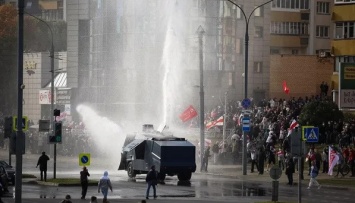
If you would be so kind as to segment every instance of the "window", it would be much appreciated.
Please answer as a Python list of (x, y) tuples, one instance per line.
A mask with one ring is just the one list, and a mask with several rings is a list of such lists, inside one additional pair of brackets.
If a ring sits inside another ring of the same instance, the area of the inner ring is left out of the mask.
[(275, 48), (271, 48), (270, 50), (270, 54), (280, 54), (280, 50)]
[(308, 45), (308, 38), (301, 38), (300, 40), (300, 44), (303, 45)]
[(255, 26), (255, 33), (254, 37), (258, 38), (262, 38), (263, 36), (263, 27), (259, 26)]
[[(254, 16), (258, 17), (262, 17), (263, 15), (263, 9), (262, 8), (264, 7), (260, 7), (256, 9), (255, 9), (254, 14)], [(256, 6), (254, 7), (256, 8)]]
[(329, 11), (330, 3), (328, 2), (317, 2), (317, 13), (320, 14), (327, 14), (331, 13)]
[(335, 34), (335, 38), (338, 39), (355, 38), (355, 29), (354, 31), (355, 26), (355, 22), (338, 22), (337, 24), (336, 22)]
[(329, 38), (329, 26), (316, 26), (316, 37), (327, 38)]
[(350, 3), (354, 3), (355, 1), (355, 0), (335, 0), (335, 4), (341, 4)]
[(238, 54), (242, 54), (242, 39), (237, 38), (236, 41), (236, 46), (235, 44), (236, 48), (236, 53)]
[[(235, 16), (237, 19), (241, 19), (242, 17), (242, 12), (240, 8), (234, 5), (233, 4), (233, 8), (235, 11)], [(243, 6), (242, 5), (238, 5), (242, 8), (243, 10)]]
[(261, 73), (262, 71), (262, 62), (254, 62), (254, 73)]
[(308, 13), (301, 13), (301, 20), (303, 20), (308, 21), (309, 19), (310, 14)]
[(292, 49), (292, 53), (293, 55), (297, 55), (298, 53), (298, 49)]
[(309, 6), (310, 0), (274, 0), (272, 3), (272, 8), (285, 9), (295, 9), (299, 10), (300, 9), (304, 9), (308, 10), (309, 8)]
[(308, 23), (298, 22), (271, 22), (270, 27), (270, 31), (272, 34), (276, 34), (295, 35), (308, 35), (308, 28), (309, 24)]

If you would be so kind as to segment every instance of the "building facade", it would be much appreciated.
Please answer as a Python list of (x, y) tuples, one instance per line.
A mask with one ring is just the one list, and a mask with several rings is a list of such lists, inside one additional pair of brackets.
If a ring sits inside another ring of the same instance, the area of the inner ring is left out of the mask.
[[(77, 89), (76, 97), (73, 101), (75, 106), (83, 101), (89, 103), (101, 112), (117, 115), (122, 114), (128, 114), (133, 117), (139, 116), (146, 109), (154, 109), (154, 115), (159, 115), (165, 103), (160, 103), (166, 97), (175, 102), (166, 105), (184, 108), (188, 104), (199, 105), (199, 91), (197, 87), (200, 79), (199, 66), (199, 47), (197, 31), (200, 25), (205, 31), (203, 38), (203, 54), (205, 98), (206, 107), (217, 103), (227, 90), (230, 98), (244, 99), (244, 66), (245, 20), (240, 9), (225, 1), (205, 0), (155, 1), (110, 0), (106, 1), (92, 0), (90, 1), (66, 1), (68, 30), (68, 85)], [(269, 17), (270, 5), (266, 5), (252, 13), (249, 24), (249, 68), (248, 97), (261, 98), (267, 96), (269, 85), (269, 37), (270, 21)], [(252, 1), (240, 0), (235, 2), (248, 14), (257, 6), (266, 2), (262, 0)]]
[(331, 46), (332, 32), (331, 11), (334, 4), (334, 0), (278, 0), (272, 2), (271, 15), (271, 24), (270, 28), (271, 34), (270, 54), (288, 54), (311, 55), (324, 55), (330, 54)]
[[(339, 94), (339, 90), (342, 91), (340, 85), (340, 81), (343, 74), (339, 71), (345, 66), (355, 67), (355, 16), (353, 15), (355, 11), (355, 0), (335, 0), (334, 8), (332, 14), (332, 20), (334, 24), (334, 38), (332, 42), (332, 46), (331, 53), (335, 56), (335, 60), (334, 73), (332, 79), (332, 87), (334, 94), (334, 101), (344, 101), (345, 95)], [(351, 67), (347, 73), (350, 78), (344, 78), (345, 84), (347, 79), (352, 80), (351, 75)], [(355, 87), (351, 85), (345, 89), (353, 89), (354, 91)], [(353, 102), (350, 106), (354, 109), (355, 105)], [(341, 107), (342, 102), (338, 103)], [(351, 83), (355, 84), (353, 80)]]

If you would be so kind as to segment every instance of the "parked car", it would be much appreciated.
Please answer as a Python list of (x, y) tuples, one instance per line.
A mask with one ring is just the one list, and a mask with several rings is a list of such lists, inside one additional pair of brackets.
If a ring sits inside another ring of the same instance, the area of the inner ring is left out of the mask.
[(15, 185), (15, 169), (5, 161), (1, 160), (0, 161), (0, 167), (3, 167), (5, 171), (8, 178), (8, 182), (10, 183), (11, 181), (11, 184)]

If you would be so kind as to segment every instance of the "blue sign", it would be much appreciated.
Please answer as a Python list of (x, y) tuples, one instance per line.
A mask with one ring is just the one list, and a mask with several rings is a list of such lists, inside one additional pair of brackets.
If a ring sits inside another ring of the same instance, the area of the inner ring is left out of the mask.
[(250, 107), (251, 105), (251, 100), (249, 98), (245, 98), (244, 100), (243, 98), (242, 104), (241, 102), (242, 107), (246, 109)]
[(242, 131), (245, 132), (249, 132), (250, 130), (250, 118), (249, 117), (246, 117), (242, 118)]
[(79, 166), (89, 166), (91, 161), (90, 160), (90, 153), (80, 153), (79, 156)]
[(319, 138), (319, 128), (317, 127), (308, 127), (310, 128), (305, 128), (304, 135), (306, 139), (306, 142), (318, 142)]

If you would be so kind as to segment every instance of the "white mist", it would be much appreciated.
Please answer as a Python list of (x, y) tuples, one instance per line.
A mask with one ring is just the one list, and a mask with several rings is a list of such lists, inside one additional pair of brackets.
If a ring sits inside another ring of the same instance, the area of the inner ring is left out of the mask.
[(124, 142), (126, 137), (119, 125), (108, 119), (97, 114), (94, 110), (89, 107), (85, 105), (79, 105), (76, 109), (81, 116), (86, 129), (88, 130), (89, 134), (92, 144), (96, 147), (99, 154), (97, 159), (105, 159), (99, 162), (106, 163), (104, 167), (111, 170), (117, 170), (121, 159), (121, 153)]

